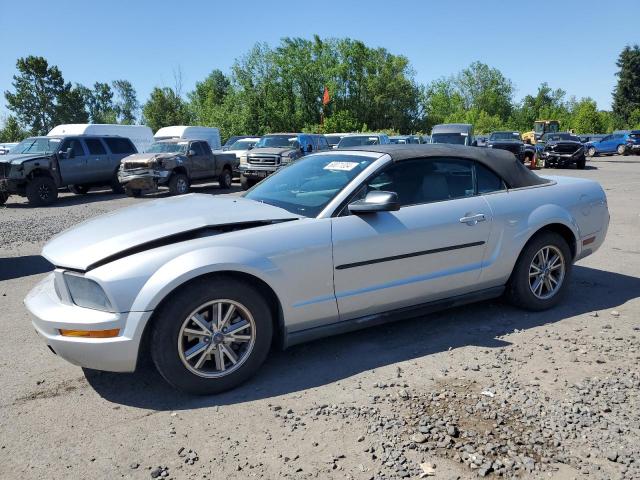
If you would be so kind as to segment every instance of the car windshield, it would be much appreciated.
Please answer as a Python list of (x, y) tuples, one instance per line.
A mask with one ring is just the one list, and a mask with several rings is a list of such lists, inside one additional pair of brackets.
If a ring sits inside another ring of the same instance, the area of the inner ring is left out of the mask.
[(327, 140), (329, 145), (334, 146), (334, 145), (338, 145), (342, 137), (338, 136), (325, 136), (325, 137)]
[(263, 137), (256, 143), (255, 148), (266, 148), (270, 147), (279, 148), (292, 148), (293, 144), (297, 139), (297, 135), (268, 135)]
[(634, 132), (629, 134), (629, 137), (635, 140), (636, 140), (640, 139), (640, 132)]
[(24, 140), (17, 145), (10, 149), (9, 154), (50, 154), (58, 151), (62, 140), (58, 138), (36, 137), (32, 137)]
[(371, 145), (376, 145), (380, 144), (380, 139), (376, 136), (363, 135), (361, 136), (349, 136), (343, 137), (340, 141), (338, 145), (339, 148), (356, 146)]
[(513, 140), (517, 141), (521, 140), (520, 135), (518, 132), (495, 132), (490, 135), (489, 141), (494, 141)]
[(464, 145), (467, 138), (467, 136), (460, 133), (436, 133), (431, 135), (431, 143), (455, 144)]
[(152, 144), (146, 151), (146, 153), (186, 153), (188, 145), (188, 142), (181, 142), (177, 143), (167, 142), (158, 142)]
[(232, 151), (235, 150), (247, 150), (251, 148), (256, 144), (257, 140), (251, 139), (241, 139), (232, 144), (232, 145), (227, 149)]
[(339, 192), (364, 169), (378, 158), (358, 155), (319, 154), (306, 157), (268, 177), (247, 193), (246, 198), (265, 203), (282, 208), (292, 213), (308, 217), (316, 217)]

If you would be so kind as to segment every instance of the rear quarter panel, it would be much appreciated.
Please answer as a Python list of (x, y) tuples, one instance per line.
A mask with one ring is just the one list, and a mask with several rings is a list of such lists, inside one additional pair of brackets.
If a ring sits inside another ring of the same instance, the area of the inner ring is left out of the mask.
[[(606, 234), (609, 218), (604, 192), (598, 183), (589, 180), (566, 177), (549, 177), (554, 183), (540, 186), (513, 190), (485, 196), (492, 210), (494, 224), (492, 229), (487, 251), (484, 261), (481, 283), (491, 286), (503, 284), (507, 281), (524, 246), (540, 229), (553, 224), (560, 224), (572, 231), (575, 241), (575, 260), (595, 251), (601, 244)], [(596, 239), (588, 250), (582, 251), (582, 240), (595, 235)]]

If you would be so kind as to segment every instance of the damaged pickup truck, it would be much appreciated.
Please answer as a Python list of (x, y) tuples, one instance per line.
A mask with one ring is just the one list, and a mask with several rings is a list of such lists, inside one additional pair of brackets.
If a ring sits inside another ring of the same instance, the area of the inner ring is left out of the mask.
[(570, 133), (558, 132), (560, 133), (545, 133), (538, 141), (536, 145), (540, 159), (544, 162), (544, 167), (553, 167), (564, 168), (573, 164), (579, 169), (584, 169), (586, 165), (585, 151), (584, 146), (578, 137)]
[(204, 181), (217, 180), (222, 190), (231, 188), (233, 170), (237, 168), (238, 161), (234, 153), (213, 153), (208, 143), (202, 140), (169, 139), (156, 142), (144, 153), (131, 155), (123, 159), (118, 174), (118, 179), (129, 196), (140, 196), (144, 190), (157, 190), (159, 186), (168, 186), (171, 195), (180, 195), (188, 192), (191, 184)]

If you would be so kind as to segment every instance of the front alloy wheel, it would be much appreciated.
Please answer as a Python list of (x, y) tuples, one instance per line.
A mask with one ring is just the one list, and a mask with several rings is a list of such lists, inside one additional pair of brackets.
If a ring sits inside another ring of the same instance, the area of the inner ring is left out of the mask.
[(168, 383), (181, 390), (197, 394), (208, 394), (221, 392), (237, 386), (255, 373), (266, 358), (271, 345), (273, 332), (272, 307), (252, 283), (226, 276), (197, 278), (180, 288), (165, 300), (154, 316), (149, 344), (152, 359), (159, 372)]
[(620, 155), (624, 155), (626, 152), (626, 146), (624, 145), (619, 145), (617, 148), (617, 153)]
[(562, 253), (557, 247), (550, 245), (542, 248), (538, 251), (531, 262), (529, 269), (529, 283), (530, 289), (534, 296), (541, 300), (546, 300), (552, 297), (558, 292), (562, 285), (564, 279), (565, 269), (565, 261)]
[(232, 373), (242, 366), (251, 353), (255, 343), (255, 322), (251, 314), (244, 305), (230, 299), (221, 299), (208, 302), (195, 309), (184, 321), (179, 333), (178, 344), (178, 354), (185, 367), (193, 373), (206, 378), (218, 378)]
[(590, 147), (587, 152), (587, 153), (589, 157), (595, 157), (596, 155), (596, 151), (595, 147)]

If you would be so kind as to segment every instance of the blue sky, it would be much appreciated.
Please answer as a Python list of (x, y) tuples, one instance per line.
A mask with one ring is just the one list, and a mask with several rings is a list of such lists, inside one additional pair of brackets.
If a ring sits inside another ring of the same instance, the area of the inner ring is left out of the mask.
[[(174, 71), (181, 70), (184, 93), (216, 67), (228, 72), (235, 59), (248, 51), (253, 44), (263, 41), (273, 45), (285, 36), (351, 37), (408, 57), (421, 84), (457, 72), (476, 59), (500, 69), (516, 86), (516, 99), (534, 91), (544, 81), (577, 97), (591, 96), (601, 108), (610, 108), (612, 90), (615, 84), (616, 58), (625, 45), (640, 42), (637, 0), (613, 0), (605, 3), (592, 0), (478, 1), (463, 0), (442, 2), (420, 1), (395, 2), (371, 0), (364, 2), (326, 0), (312, 3), (287, 1), (240, 1), (230, 2), (198, 1), (166, 2), (143, 0), (92, 2), (84, 1), (0, 0), (0, 92), (10, 89), (16, 58), (30, 54), (43, 56), (60, 67), (66, 80), (91, 86), (95, 81), (130, 80), (138, 91), (139, 100), (145, 101), (154, 86), (174, 86)], [(0, 118), (8, 113), (3, 94), (0, 103)]]

